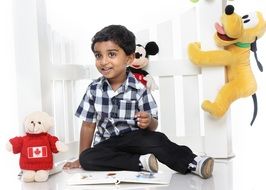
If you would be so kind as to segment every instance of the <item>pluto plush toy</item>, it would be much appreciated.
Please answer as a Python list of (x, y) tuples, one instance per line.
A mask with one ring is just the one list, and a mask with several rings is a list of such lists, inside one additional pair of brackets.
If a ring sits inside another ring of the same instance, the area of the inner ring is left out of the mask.
[(260, 12), (256, 12), (242, 16), (242, 17), (235, 13), (233, 5), (227, 5), (224, 13), (221, 18), (221, 24), (215, 23), (216, 32), (214, 38), (217, 45), (224, 48), (224, 50), (205, 51), (201, 50), (200, 43), (191, 43), (188, 48), (188, 53), (189, 57), (194, 64), (201, 66), (225, 66), (227, 81), (225, 85), (221, 88), (213, 102), (206, 100), (202, 103), (202, 109), (209, 113), (213, 116), (218, 118), (223, 116), (228, 109), (232, 102), (242, 97), (253, 96), (254, 108), (253, 118), (250, 125), (252, 125), (256, 117), (257, 111), (257, 101), (255, 91), (256, 93), (257, 86), (255, 78), (251, 69), (249, 58), (250, 56), (250, 50), (254, 52), (259, 69), (262, 71), (262, 66), (257, 58), (256, 49), (256, 40), (263, 35), (266, 29), (266, 23), (261, 13)]
[(31, 182), (35, 181), (38, 182), (42, 182), (47, 180), (49, 175), (49, 171), (53, 168), (53, 157), (52, 153), (63, 152), (67, 151), (67, 146), (58, 140), (58, 138), (49, 134), (48, 131), (53, 125), (53, 118), (44, 112), (33, 112), (25, 118), (24, 124), (26, 135), (12, 138), (7, 144), (7, 149), (15, 154), (20, 153), (20, 159), (19, 163), (22, 170), (22, 180), (26, 182)]
[(156, 42), (150, 41), (152, 42), (148, 42), (145, 47), (139, 44), (136, 45), (135, 58), (133, 62), (129, 65), (128, 69), (133, 73), (137, 80), (139, 80), (149, 91), (158, 89), (158, 87), (155, 82), (152, 76), (145, 70), (144, 71), (145, 67), (149, 64), (149, 59), (148, 59), (150, 55), (155, 55), (159, 52), (159, 48)]

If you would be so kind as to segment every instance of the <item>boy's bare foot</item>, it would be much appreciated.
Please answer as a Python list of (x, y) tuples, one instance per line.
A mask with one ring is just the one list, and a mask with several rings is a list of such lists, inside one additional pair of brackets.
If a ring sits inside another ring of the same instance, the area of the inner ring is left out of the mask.
[(63, 166), (63, 169), (68, 169), (81, 168), (79, 161), (80, 160), (74, 160), (76, 161), (64, 163), (66, 164)]

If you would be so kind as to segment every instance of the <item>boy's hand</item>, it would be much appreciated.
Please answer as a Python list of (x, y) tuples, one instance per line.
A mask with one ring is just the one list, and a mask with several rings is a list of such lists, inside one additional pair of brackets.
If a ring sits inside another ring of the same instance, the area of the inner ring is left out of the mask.
[(137, 124), (141, 129), (145, 129), (148, 128), (152, 120), (152, 116), (149, 113), (145, 112), (141, 111), (143, 112), (140, 112), (136, 113), (135, 117), (136, 117)]

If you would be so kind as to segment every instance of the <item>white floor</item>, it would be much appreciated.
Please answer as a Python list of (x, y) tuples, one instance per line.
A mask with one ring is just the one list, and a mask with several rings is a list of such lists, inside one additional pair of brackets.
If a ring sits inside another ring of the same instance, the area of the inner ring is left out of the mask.
[[(168, 186), (129, 184), (121, 184), (117, 186), (113, 185), (75, 186), (68, 186), (66, 182), (71, 175), (71, 172), (61, 172), (50, 177), (46, 183), (24, 183), (19, 180), (17, 176), (19, 170), (18, 165), (18, 156), (11, 153), (7, 153), (2, 147), (0, 150), (1, 154), (1, 168), (3, 168), (0, 173), (1, 186), (16, 190), (59, 190), (72, 189), (76, 190), (95, 189), (132, 189), (157, 190), (162, 189), (167, 190), (174, 190), (178, 189), (183, 190), (261, 190), (266, 189), (266, 173), (265, 175), (266, 167), (265, 161), (266, 155), (266, 127), (262, 116), (257, 118), (257, 123), (252, 127), (248, 126), (249, 117), (243, 119), (237, 125), (233, 123), (233, 140), (235, 157), (230, 159), (220, 160), (216, 159), (214, 169), (213, 176), (209, 179), (205, 180), (191, 174), (187, 175), (174, 174), (172, 177), (171, 182)], [(164, 171), (169, 169), (163, 167), (159, 168)]]
[[(106, 189), (134, 189), (157, 190), (161, 189), (168, 190), (180, 189), (185, 190), (250, 190), (258, 190), (265, 189), (265, 182), (266, 178), (260, 170), (260, 166), (257, 161), (248, 157), (237, 156), (231, 159), (221, 160), (216, 159), (215, 164), (213, 175), (210, 179), (204, 180), (197, 176), (190, 174), (186, 175), (176, 174), (178, 173), (173, 174), (171, 181), (169, 185), (152, 185), (130, 184), (108, 185), (98, 185), (76, 186), (70, 186), (66, 184), (67, 180), (73, 173), (78, 171), (63, 171), (59, 173), (53, 175), (49, 178), (47, 182), (43, 183), (25, 183), (20, 181), (16, 174), (4, 176), (4, 180), (1, 179), (2, 183), (2, 187), (8, 187), (8, 189), (25, 190), (43, 190), (47, 189), (52, 190), (63, 190), (67, 189), (72, 190), (99, 189), (103, 190)], [(161, 165), (161, 170), (171, 172), (171, 171)]]

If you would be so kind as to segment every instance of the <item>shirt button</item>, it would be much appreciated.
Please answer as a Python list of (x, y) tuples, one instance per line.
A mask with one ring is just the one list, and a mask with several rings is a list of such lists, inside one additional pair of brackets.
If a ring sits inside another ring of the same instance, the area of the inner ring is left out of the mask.
[(111, 115), (111, 117), (116, 118), (117, 116), (117, 114), (112, 112)]

